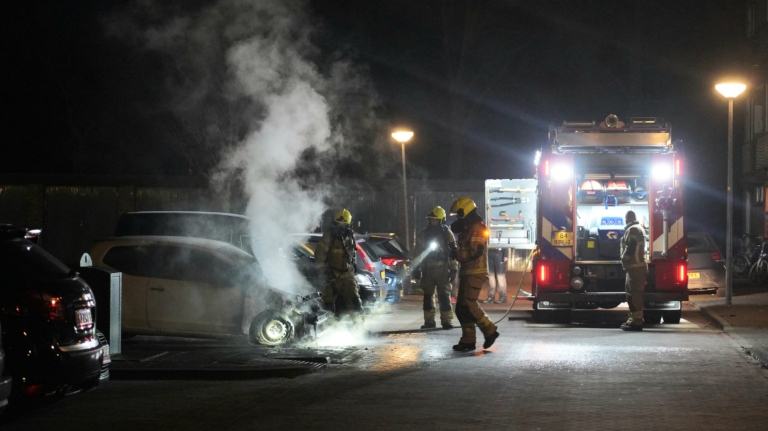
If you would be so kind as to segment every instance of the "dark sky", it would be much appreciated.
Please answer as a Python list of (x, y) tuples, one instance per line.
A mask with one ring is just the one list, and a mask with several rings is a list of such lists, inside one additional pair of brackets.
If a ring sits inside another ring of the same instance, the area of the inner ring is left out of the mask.
[[(727, 104), (712, 88), (719, 74), (743, 70), (744, 6), (740, 1), (655, 0), (633, 1), (407, 1), (315, 0), (308, 3), (316, 23), (315, 43), (322, 49), (317, 59), (340, 52), (368, 70), (383, 105), (380, 114), (387, 123), (412, 126), (417, 136), (407, 149), (411, 172), (417, 177), (477, 179), (531, 176), (533, 152), (546, 142), (548, 124), (566, 119), (599, 120), (612, 113), (620, 116), (661, 116), (672, 122), (674, 136), (685, 141), (691, 190), (697, 201), (713, 201), (719, 209), (725, 182)], [(3, 57), (0, 84), (0, 129), (5, 139), (2, 172), (157, 174), (184, 174), (190, 171), (176, 150), (169, 147), (162, 132), (166, 114), (157, 110), (166, 78), (159, 60), (105, 35), (104, 17), (132, 4), (125, 1), (81, 1), (46, 0), (33, 2), (3, 2), (0, 8), (0, 41)], [(365, 161), (372, 164), (397, 160), (396, 147), (386, 159)], [(462, 164), (451, 172), (451, 149)], [(395, 163), (384, 175), (396, 176), (399, 166)], [(738, 105), (735, 131), (742, 130)], [(725, 218), (718, 209), (712, 220)]]

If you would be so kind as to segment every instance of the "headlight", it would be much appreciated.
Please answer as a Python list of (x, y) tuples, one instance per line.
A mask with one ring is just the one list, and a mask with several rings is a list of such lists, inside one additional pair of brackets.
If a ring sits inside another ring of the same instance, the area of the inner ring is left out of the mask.
[(355, 274), (355, 279), (359, 285), (368, 286), (372, 285), (372, 284), (370, 280), (366, 275), (362, 274)]
[(572, 269), (572, 273), (575, 275), (580, 275), (581, 273), (581, 268), (578, 266), (574, 266)]
[(573, 290), (577, 291), (582, 289), (584, 285), (584, 280), (580, 277), (575, 277), (571, 279), (570, 285), (572, 289)]
[(429, 246), (430, 250), (435, 250), (439, 247), (438, 246), (437, 242), (431, 242)]

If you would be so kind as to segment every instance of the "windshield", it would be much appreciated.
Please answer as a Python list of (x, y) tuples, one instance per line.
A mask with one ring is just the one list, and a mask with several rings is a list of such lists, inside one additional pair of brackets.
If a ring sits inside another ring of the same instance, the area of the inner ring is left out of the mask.
[(19, 277), (24, 278), (64, 278), (69, 276), (70, 272), (70, 268), (65, 265), (53, 256), (35, 244), (25, 239), (14, 239), (4, 242), (0, 248), (0, 259), (3, 269), (10, 272)]

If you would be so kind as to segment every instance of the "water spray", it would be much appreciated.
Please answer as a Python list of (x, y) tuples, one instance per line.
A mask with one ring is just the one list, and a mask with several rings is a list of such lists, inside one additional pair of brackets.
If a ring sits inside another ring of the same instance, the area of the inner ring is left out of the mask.
[(411, 262), (411, 267), (415, 268), (426, 258), (428, 254), (438, 249), (439, 244), (435, 241), (432, 241), (426, 249), (418, 256)]

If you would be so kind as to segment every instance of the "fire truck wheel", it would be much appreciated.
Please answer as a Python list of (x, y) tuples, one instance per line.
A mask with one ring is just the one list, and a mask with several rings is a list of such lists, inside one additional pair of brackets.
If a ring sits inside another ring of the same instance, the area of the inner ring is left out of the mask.
[(654, 324), (660, 324), (662, 319), (662, 313), (658, 311), (644, 311), (643, 316), (644, 321), (645, 323)]
[(663, 318), (665, 324), (679, 324), (681, 317), (682, 311), (680, 310), (674, 310), (672, 311), (664, 311), (662, 312)]

